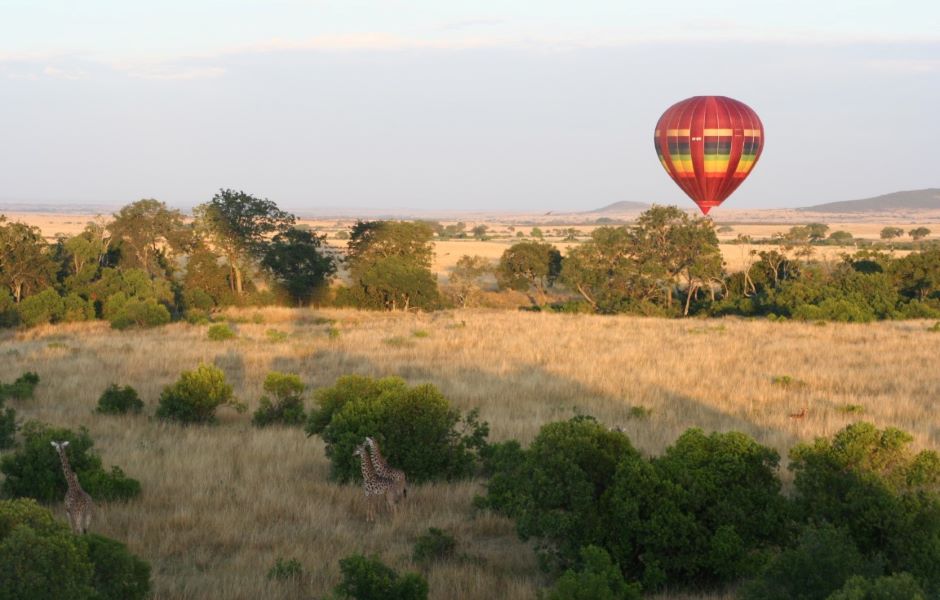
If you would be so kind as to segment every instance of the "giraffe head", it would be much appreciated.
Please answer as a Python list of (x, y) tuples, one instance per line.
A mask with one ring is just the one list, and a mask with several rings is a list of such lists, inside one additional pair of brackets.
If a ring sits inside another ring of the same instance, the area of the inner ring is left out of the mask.
[(68, 447), (69, 443), (67, 440), (62, 442), (51, 441), (51, 445), (59, 452), (64, 451), (64, 449)]
[(366, 455), (365, 444), (360, 444), (355, 447), (355, 448), (352, 454), (353, 456), (366, 457)]

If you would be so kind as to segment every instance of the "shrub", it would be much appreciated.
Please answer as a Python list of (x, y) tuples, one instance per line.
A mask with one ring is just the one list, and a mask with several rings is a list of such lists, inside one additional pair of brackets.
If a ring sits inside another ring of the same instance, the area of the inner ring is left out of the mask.
[(790, 467), (795, 473), (796, 502), (803, 519), (825, 520), (845, 526), (860, 551), (867, 556), (882, 555), (890, 572), (907, 571), (931, 587), (940, 587), (940, 574), (935, 567), (940, 561), (940, 500), (936, 493), (940, 479), (940, 459), (936, 452), (924, 450), (916, 454), (908, 448), (913, 439), (909, 434), (890, 427), (881, 431), (869, 423), (860, 422), (847, 426), (831, 439), (819, 438), (812, 443), (799, 444), (790, 451)]
[(319, 434), (326, 443), (326, 452), (331, 461), (332, 477), (343, 482), (361, 477), (359, 461), (351, 452), (367, 436), (372, 436), (378, 441), (389, 463), (405, 472), (410, 481), (418, 482), (439, 479), (453, 479), (471, 475), (476, 470), (479, 450), (484, 447), (489, 425), (479, 421), (475, 410), (462, 417), (433, 385), (427, 384), (409, 388), (403, 379), (397, 378), (374, 379), (360, 376), (347, 376), (339, 379), (333, 387), (319, 390), (315, 396), (317, 407), (311, 411), (306, 428), (308, 435)]
[(84, 298), (74, 292), (67, 295), (63, 301), (63, 312), (61, 320), (68, 322), (86, 321), (95, 319), (96, 314), (93, 302)]
[(487, 467), (497, 469), (488, 485), (488, 496), (478, 504), (497, 510), (514, 518), (521, 539), (539, 538), (538, 549), (543, 558), (567, 567), (576, 562), (583, 546), (602, 543), (606, 539), (608, 525), (601, 499), (613, 483), (617, 465), (623, 461), (642, 461), (626, 436), (609, 430), (591, 417), (579, 416), (568, 421), (545, 424), (528, 450), (521, 450), (516, 443), (506, 443), (486, 452)]
[[(171, 316), (168, 309), (154, 298), (144, 298), (132, 297), (118, 301), (113, 301), (109, 298), (107, 311), (112, 328), (119, 329), (124, 329), (134, 326), (145, 328), (161, 326), (170, 322)], [(123, 292), (115, 295), (123, 297)]]
[(16, 413), (14, 409), (10, 408), (2, 409), (2, 402), (0, 402), (0, 431), (0, 450), (8, 449), (14, 446), (15, 442), (15, 434), (17, 429), (16, 420)]
[(141, 411), (144, 405), (134, 388), (130, 386), (120, 387), (115, 384), (111, 384), (102, 394), (99, 399), (97, 408), (97, 412), (105, 414), (125, 414), (129, 412), (138, 413)]
[(626, 583), (620, 569), (612, 560), (606, 551), (596, 546), (587, 546), (580, 551), (580, 567), (575, 570), (568, 570), (559, 578), (551, 589), (541, 597), (545, 600), (641, 600), (640, 585)]
[(11, 327), (18, 325), (20, 320), (16, 304), (11, 294), (5, 290), (0, 290), (0, 328)]
[(189, 423), (215, 423), (215, 411), (219, 406), (233, 403), (233, 391), (231, 386), (226, 383), (224, 372), (216, 366), (201, 364), (195, 370), (183, 372), (176, 383), (165, 387), (161, 394), (156, 414), (158, 418)]
[(62, 297), (54, 290), (50, 288), (28, 297), (20, 301), (18, 309), (20, 320), (27, 328), (60, 320), (64, 316), (65, 307)]
[(236, 336), (235, 332), (225, 323), (218, 323), (210, 326), (208, 330), (208, 338), (212, 341), (223, 341), (235, 338)]
[(413, 573), (399, 574), (376, 558), (370, 558), (360, 555), (353, 555), (340, 560), (340, 568), (343, 580), (334, 588), (334, 598), (362, 600), (426, 600), (428, 593), (428, 584), (420, 575)]
[(424, 563), (447, 560), (455, 557), (456, 553), (456, 541), (453, 536), (437, 528), (431, 527), (426, 533), (421, 535), (416, 541), (413, 548), (412, 560), (416, 563)]
[(278, 557), (273, 565), (266, 574), (267, 580), (275, 580), (282, 581), (292, 579), (299, 579), (303, 573), (302, 564), (296, 559), (285, 559)]
[(146, 597), (150, 588), (150, 567), (143, 561), (128, 552), (122, 543), (94, 534), (74, 536), (63, 523), (55, 519), (51, 512), (30, 499), (0, 500), (0, 599), (39, 600), (58, 598), (73, 600), (138, 600)]
[(93, 567), (87, 556), (82, 539), (74, 536), (64, 527), (50, 528), (41, 533), (26, 525), (15, 525), (0, 540), (0, 600), (46, 600), (54, 598), (65, 598), (77, 600), (91, 600), (94, 596), (94, 590), (91, 586)]
[(94, 571), (92, 580), (96, 595), (95, 600), (142, 600), (149, 595), (151, 585), (149, 564), (128, 551), (125, 545), (117, 541), (92, 533), (82, 537), (87, 545), (89, 558), (93, 564)]
[(870, 579), (859, 576), (851, 577), (842, 588), (829, 596), (827, 600), (927, 600), (927, 596), (912, 576), (908, 572), (895, 575), (885, 576), (874, 579)]
[(129, 478), (117, 467), (113, 467), (110, 473), (103, 470), (100, 457), (90, 451), (94, 443), (84, 427), (77, 434), (68, 429), (58, 429), (39, 422), (29, 422), (22, 428), (23, 442), (17, 450), (0, 458), (0, 470), (5, 476), (1, 489), (6, 496), (33, 498), (41, 502), (61, 501), (68, 489), (58, 456), (51, 445), (51, 441), (69, 441), (68, 454), (71, 466), (83, 487), (93, 498), (103, 500), (127, 499), (140, 494), (140, 483)]
[(259, 407), (253, 416), (252, 422), (255, 426), (262, 427), (277, 423), (293, 426), (298, 426), (304, 424), (305, 416), (303, 401), (301, 396), (304, 391), (305, 386), (297, 375), (272, 372), (267, 375), (263, 385), (264, 390), (273, 396), (273, 400), (264, 395), (261, 399)]
[(808, 527), (802, 533), (796, 547), (784, 551), (768, 564), (761, 575), (743, 586), (741, 600), (824, 600), (843, 585), (849, 577), (856, 575), (877, 575), (882, 567), (875, 562), (866, 559), (855, 545), (849, 534), (830, 525), (825, 525), (818, 527)]
[(32, 398), (36, 387), (40, 380), (39, 376), (34, 372), (26, 372), (15, 380), (12, 384), (4, 384), (0, 383), (0, 404), (7, 398), (19, 400)]
[(760, 445), (746, 435), (734, 432), (705, 434), (700, 429), (689, 429), (662, 456), (645, 461), (631, 457), (621, 460), (606, 499), (609, 511), (601, 540), (605, 540), (613, 558), (628, 575), (640, 579), (645, 589), (653, 589), (665, 584), (713, 586), (733, 581), (758, 569), (767, 550), (787, 540), (790, 507), (780, 492), (781, 485), (776, 473), (779, 458), (775, 451)]

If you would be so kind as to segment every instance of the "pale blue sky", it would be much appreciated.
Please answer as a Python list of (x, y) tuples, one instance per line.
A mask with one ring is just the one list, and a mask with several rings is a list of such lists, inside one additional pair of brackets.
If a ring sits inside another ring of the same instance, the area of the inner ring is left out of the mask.
[(754, 173), (725, 206), (744, 207), (798, 205), (939, 185), (940, 131), (940, 3), (906, 1), (689, 1), (653, 2), (321, 0), (165, 0), (160, 2), (0, 0), (0, 202), (122, 203), (153, 196), (182, 207), (204, 201), (219, 187), (238, 187), (296, 209), (323, 206), (532, 210), (579, 210), (622, 200), (690, 204), (661, 170), (652, 148), (651, 131), (660, 113), (675, 101), (697, 94), (726, 94), (752, 105), (768, 129), (766, 151)]

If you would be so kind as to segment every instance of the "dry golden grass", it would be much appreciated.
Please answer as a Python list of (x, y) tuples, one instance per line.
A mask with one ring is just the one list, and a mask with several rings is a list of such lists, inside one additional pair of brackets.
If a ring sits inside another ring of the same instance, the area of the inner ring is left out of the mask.
[[(338, 581), (338, 558), (356, 552), (375, 553), (398, 569), (417, 569), (409, 560), (414, 538), (432, 525), (452, 531), (469, 561), (434, 567), (428, 573), (433, 598), (530, 599), (544, 583), (530, 549), (516, 539), (511, 522), (472, 510), (471, 500), (483, 488), (479, 481), (416, 487), (394, 522), (366, 523), (363, 496), (357, 487), (330, 483), (322, 442), (293, 429), (253, 429), (247, 416), (224, 409), (217, 426), (185, 428), (151, 419), (161, 388), (203, 360), (223, 367), (241, 400), (255, 409), (265, 373), (275, 370), (298, 373), (311, 388), (330, 385), (342, 374), (399, 375), (413, 383), (432, 382), (460, 409), (480, 408), (495, 441), (514, 437), (527, 444), (542, 424), (583, 412), (621, 426), (644, 453), (659, 453), (687, 427), (744, 431), (784, 454), (795, 442), (831, 434), (858, 417), (912, 431), (919, 447), (940, 447), (940, 427), (933, 412), (940, 393), (940, 334), (928, 333), (925, 322), (890, 322), (866, 325), (824, 325), (735, 320), (675, 320), (485, 311), (456, 311), (416, 315), (270, 309), (258, 311), (265, 323), (237, 324), (238, 339), (211, 343), (204, 327), (180, 323), (149, 331), (115, 332), (101, 322), (0, 333), (0, 381), (9, 381), (25, 370), (37, 370), (43, 378), (34, 400), (14, 402), (21, 418), (89, 429), (106, 464), (118, 464), (143, 483), (143, 495), (135, 501), (101, 506), (91, 529), (124, 541), (153, 565), (157, 598), (179, 599), (320, 597)], [(100, 392), (111, 382), (135, 386), (147, 404), (144, 416), (108, 417), (92, 413)], [(277, 557), (300, 559), (309, 575), (300, 585), (266, 582), (264, 575)], [(631, 406), (651, 409), (649, 419), (630, 419)], [(269, 328), (290, 334), (284, 342), (268, 341)], [(772, 380), (785, 374), (798, 383), (785, 388)], [(846, 405), (861, 405), (862, 416), (842, 412)], [(410, 342), (393, 346), (382, 342), (395, 336)], [(330, 339), (329, 327), (339, 328), (339, 338)], [(806, 406), (806, 418), (789, 418)], [(428, 331), (429, 337), (414, 337), (415, 330)]]

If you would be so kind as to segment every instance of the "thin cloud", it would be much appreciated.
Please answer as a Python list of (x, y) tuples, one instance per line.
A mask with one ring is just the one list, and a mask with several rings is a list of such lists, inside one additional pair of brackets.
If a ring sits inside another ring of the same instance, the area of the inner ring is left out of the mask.
[(72, 80), (72, 81), (86, 78), (87, 74), (83, 71), (79, 70), (72, 70), (62, 69), (48, 64), (42, 71), (45, 76), (58, 79)]
[(159, 80), (169, 81), (174, 80), (182, 80), (182, 81), (217, 78), (225, 75), (227, 69), (220, 67), (190, 67), (158, 64), (145, 67), (138, 67), (122, 69), (129, 77), (138, 79)]
[(936, 59), (882, 59), (872, 60), (867, 63), (870, 68), (887, 71), (910, 73), (927, 73), (940, 71), (940, 58)]
[(497, 26), (507, 23), (506, 19), (490, 18), (476, 18), (450, 22), (441, 25), (437, 28), (442, 31), (447, 31), (464, 30), (472, 28)]

